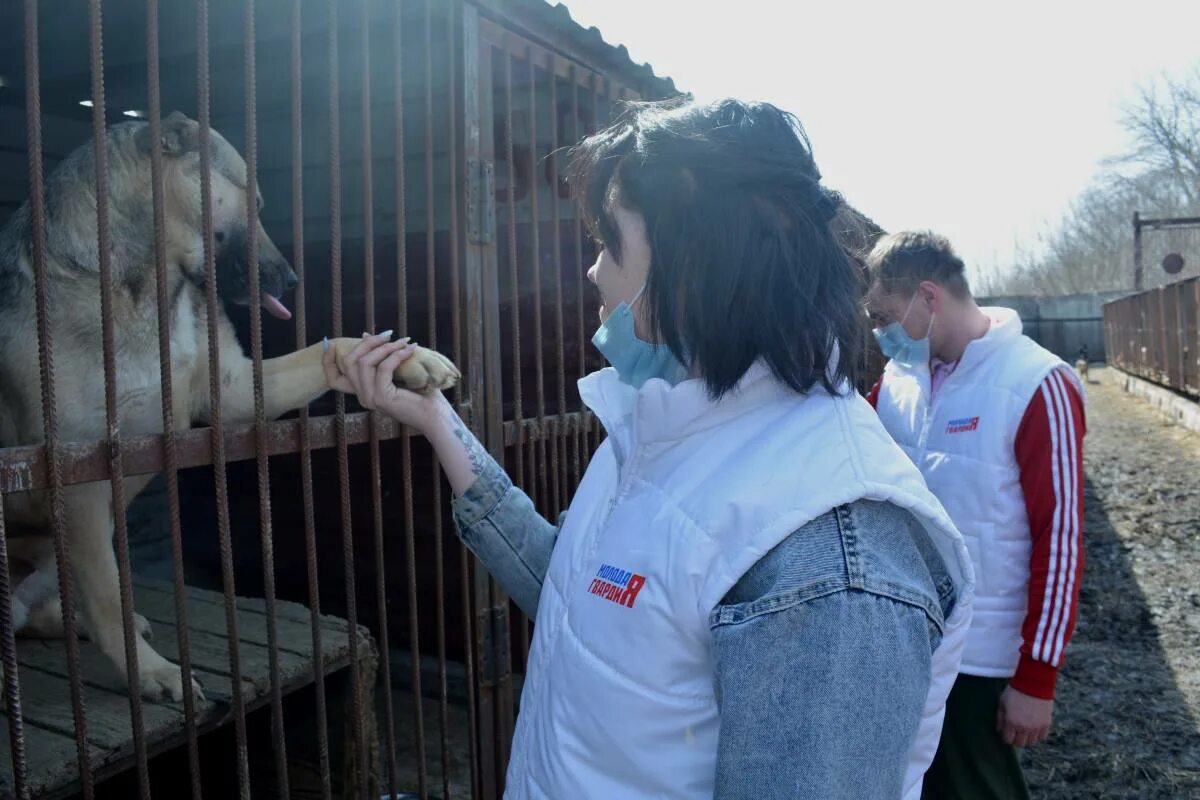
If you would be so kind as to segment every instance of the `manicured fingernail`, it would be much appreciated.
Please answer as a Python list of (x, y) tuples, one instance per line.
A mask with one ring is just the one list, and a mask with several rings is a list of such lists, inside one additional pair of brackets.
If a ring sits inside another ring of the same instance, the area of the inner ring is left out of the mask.
[(380, 336), (378, 337), (386, 338), (390, 339), (394, 332), (391, 328), (376, 335)]
[(328, 337), (323, 337), (323, 352), (328, 352), (329, 348), (329, 344)]
[(362, 334), (362, 338), (367, 338), (371, 336), (371, 334), (367, 332), (364, 331)]

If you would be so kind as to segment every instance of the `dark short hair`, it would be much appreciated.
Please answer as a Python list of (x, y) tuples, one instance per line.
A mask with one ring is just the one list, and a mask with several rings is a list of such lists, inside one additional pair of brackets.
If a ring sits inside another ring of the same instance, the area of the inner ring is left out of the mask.
[(882, 237), (873, 247), (867, 258), (867, 267), (872, 277), (885, 291), (912, 295), (923, 281), (931, 281), (946, 288), (960, 298), (970, 297), (970, 290), (965, 273), (965, 265), (946, 238), (931, 231), (903, 231)]
[(796, 118), (772, 105), (728, 99), (709, 104), (678, 100), (628, 104), (613, 125), (584, 140), (574, 150), (568, 177), (592, 236), (620, 262), (621, 244), (612, 213), (617, 205), (644, 217), (652, 257), (645, 294), (650, 325), (678, 359), (695, 365), (715, 399), (732, 389), (756, 359), (763, 359), (777, 378), (801, 394), (817, 383), (834, 393), (843, 381), (853, 381), (862, 349), (861, 275), (833, 234), (830, 222), (842, 205), (841, 196), (822, 187), (807, 136)]

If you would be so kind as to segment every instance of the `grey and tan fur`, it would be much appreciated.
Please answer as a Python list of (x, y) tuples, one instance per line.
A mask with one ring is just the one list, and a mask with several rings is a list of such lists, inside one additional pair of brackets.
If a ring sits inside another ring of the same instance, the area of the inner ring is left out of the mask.
[[(122, 436), (161, 433), (161, 402), (152, 204), (151, 147), (162, 149), (174, 425), (178, 430), (208, 421), (210, 408), (198, 124), (177, 112), (163, 120), (161, 141), (153, 142), (147, 122), (131, 122), (110, 127), (106, 139), (118, 415)], [(93, 143), (89, 142), (66, 158), (46, 179), (44, 190), (47, 282), (54, 359), (59, 435), (62, 441), (106, 438)], [(43, 428), (35, 304), (31, 212), (27, 202), (0, 231), (0, 447), (41, 443)], [(107, 481), (69, 486), (65, 489), (66, 528), (82, 628), (124, 677), (126, 673), (110, 489)], [(4, 502), (20, 630), (24, 635), (61, 636), (62, 628), (46, 492), (6, 495)], [(219, 290), (228, 300), (247, 304), (249, 279), (245, 259), (247, 200), (245, 161), (215, 130), (211, 136), (212, 204)], [(320, 344), (262, 363), (266, 412), (269, 419), (308, 403), (327, 391)], [(216, 322), (220, 346), (222, 416), (227, 424), (253, 421), (252, 365), (237, 343), (232, 325), (223, 312)], [(139, 616), (137, 650), (141, 693), (182, 699), (181, 671), (146, 643), (149, 626)], [(287, 313), (275, 300), (296, 282), (292, 269), (260, 225), (256, 228), (261, 292), (268, 311)], [(442, 355), (422, 348), (399, 369), (396, 382), (415, 390), (439, 390), (454, 385), (460, 374)], [(125, 481), (127, 500), (141, 491), (151, 476), (129, 476)], [(341, 338), (333, 343), (343, 355), (359, 341)]]

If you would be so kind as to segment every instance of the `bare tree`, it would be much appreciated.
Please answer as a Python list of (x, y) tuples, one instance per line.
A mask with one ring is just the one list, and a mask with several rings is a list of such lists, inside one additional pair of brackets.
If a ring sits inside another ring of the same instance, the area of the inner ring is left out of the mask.
[(1100, 173), (1070, 206), (1062, 218), (1036, 239), (1034, 246), (1018, 252), (1011, 269), (986, 275), (981, 288), (988, 294), (1055, 294), (1132, 288), (1133, 235), (1131, 221), (1134, 211), (1160, 217), (1200, 215), (1200, 61), (1190, 70), (1178, 77), (1163, 75), (1138, 88), (1135, 100), (1122, 111), (1121, 123), (1132, 140), (1129, 151), (1106, 160)]
[(1180, 78), (1163, 75), (1139, 87), (1136, 101), (1124, 109), (1121, 122), (1133, 141), (1132, 151), (1109, 161), (1117, 165), (1130, 165), (1153, 176), (1178, 195), (1178, 202), (1188, 209), (1194, 209), (1200, 200), (1200, 63)]

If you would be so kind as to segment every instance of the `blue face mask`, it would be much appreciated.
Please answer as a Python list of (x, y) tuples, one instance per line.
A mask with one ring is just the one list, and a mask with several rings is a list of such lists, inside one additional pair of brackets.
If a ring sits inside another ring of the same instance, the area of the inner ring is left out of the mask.
[(903, 325), (915, 302), (917, 295), (914, 296), (901, 320), (873, 330), (873, 333), (884, 356), (905, 367), (912, 368), (928, 363), (930, 359), (930, 349), (929, 334), (932, 329), (934, 319), (931, 314), (929, 328), (923, 338), (915, 339), (906, 332)]
[(674, 386), (687, 378), (688, 370), (671, 352), (668, 347), (647, 342), (636, 336), (632, 307), (644, 290), (644, 285), (630, 303), (621, 302), (601, 325), (592, 338), (592, 343), (616, 370), (620, 380), (639, 390), (646, 381), (659, 377)]

